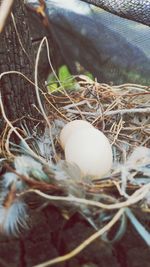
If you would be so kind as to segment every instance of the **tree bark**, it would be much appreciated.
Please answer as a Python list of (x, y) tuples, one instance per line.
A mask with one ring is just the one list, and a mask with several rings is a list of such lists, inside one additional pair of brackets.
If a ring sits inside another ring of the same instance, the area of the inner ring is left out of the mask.
[[(35, 59), (30, 36), (30, 32), (23, 0), (15, 0), (12, 12), (15, 20), (15, 24), (10, 13), (6, 26), (5, 27), (4, 30), (0, 35), (0, 73), (8, 71), (19, 71), (33, 81), (34, 71), (34, 65)], [(40, 116), (35, 106), (38, 107), (35, 90), (34, 86), (25, 79), (20, 75), (14, 74), (10, 74), (2, 77), (0, 84), (0, 88), (5, 112), (9, 120), (13, 121), (17, 120), (19, 122), (23, 117), (26, 122), (28, 127), (31, 129), (40, 118)], [(5, 123), (1, 121), (0, 132), (2, 131), (2, 127)], [(16, 29), (14, 28), (16, 23)]]

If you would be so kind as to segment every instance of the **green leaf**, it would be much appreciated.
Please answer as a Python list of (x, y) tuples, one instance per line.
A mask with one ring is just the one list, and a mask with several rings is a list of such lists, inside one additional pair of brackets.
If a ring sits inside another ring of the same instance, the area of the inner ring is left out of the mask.
[(85, 71), (84, 75), (88, 76), (91, 80), (94, 80), (94, 78), (92, 74), (90, 72), (86, 71)]
[(65, 89), (72, 89), (74, 87), (75, 83), (75, 81), (68, 68), (66, 65), (62, 65), (59, 69), (58, 72), (58, 76), (60, 81), (62, 85)]
[(52, 93), (53, 92), (57, 91), (58, 87), (58, 84), (56, 83), (50, 83), (52, 84), (48, 84), (47, 88), (48, 86), (48, 91)]
[(72, 76), (70, 72), (69, 71), (68, 67), (66, 65), (62, 65), (59, 69), (58, 72), (58, 76), (61, 82), (64, 82), (70, 78), (72, 78)]

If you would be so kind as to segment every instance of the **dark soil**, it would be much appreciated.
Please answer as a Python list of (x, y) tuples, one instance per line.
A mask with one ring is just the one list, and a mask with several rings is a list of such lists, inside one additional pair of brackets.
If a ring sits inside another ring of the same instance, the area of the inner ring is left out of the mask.
[[(49, 205), (42, 211), (34, 213), (34, 218), (32, 222), (32, 227), (18, 238), (10, 237), (9, 238), (3, 235), (0, 238), (1, 242), (0, 251), (0, 267), (30, 267), (71, 251), (74, 248), (94, 232), (93, 228), (78, 214), (74, 214), (69, 220), (65, 220), (58, 209)], [(110, 267), (149, 267), (150, 257), (149, 249), (144, 242), (135, 231), (131, 225), (129, 225), (126, 233), (122, 240), (114, 245), (108, 244), (104, 242), (99, 238), (74, 258), (66, 262), (54, 265), (60, 267)]]

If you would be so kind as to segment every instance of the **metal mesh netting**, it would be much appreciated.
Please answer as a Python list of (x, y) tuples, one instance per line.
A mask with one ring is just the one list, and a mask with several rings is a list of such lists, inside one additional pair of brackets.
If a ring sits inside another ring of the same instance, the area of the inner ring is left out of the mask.
[[(150, 80), (149, 71), (150, 73), (150, 55), (149, 34), (150, 30), (149, 27), (140, 23), (119, 17), (94, 6), (78, 1), (69, 1), (69, 4), (64, 1), (52, 0), (46, 0), (46, 11), (50, 24), (52, 33), (58, 44), (60, 49), (59, 54), (60, 52), (72, 71), (73, 74), (77, 74), (77, 69), (78, 63), (87, 70), (91, 72), (93, 76), (97, 78), (99, 82), (103, 82), (116, 84), (125, 83), (136, 83), (148, 85)], [(36, 6), (38, 1), (31, 1), (33, 0), (27, 2), (29, 2)]]

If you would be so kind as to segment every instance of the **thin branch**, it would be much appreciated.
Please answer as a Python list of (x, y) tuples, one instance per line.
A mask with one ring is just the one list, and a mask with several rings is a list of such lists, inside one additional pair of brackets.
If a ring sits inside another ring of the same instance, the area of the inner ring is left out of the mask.
[(120, 115), (135, 113), (139, 113), (143, 114), (146, 113), (150, 113), (150, 108), (148, 107), (146, 108), (135, 108), (127, 109), (117, 110), (104, 112), (104, 114), (102, 115), (107, 116), (111, 116), (119, 114)]
[(72, 196), (67, 197), (59, 196), (55, 196), (49, 195), (44, 193), (39, 190), (35, 189), (31, 189), (21, 194), (29, 193), (27, 192), (33, 192), (39, 195), (44, 198), (49, 200), (62, 201), (76, 203), (88, 205), (98, 207), (103, 209), (110, 210), (118, 209), (132, 205), (138, 202), (144, 198), (146, 196), (150, 189), (150, 183), (145, 185), (144, 185), (139, 189), (134, 192), (126, 201), (118, 203), (112, 204), (104, 204), (100, 202), (97, 201), (80, 198), (79, 198)]

